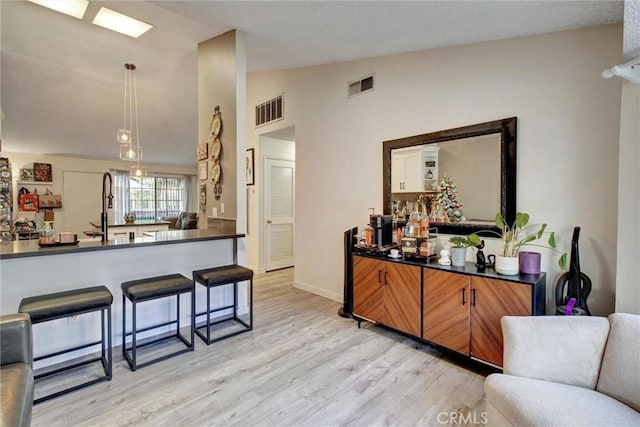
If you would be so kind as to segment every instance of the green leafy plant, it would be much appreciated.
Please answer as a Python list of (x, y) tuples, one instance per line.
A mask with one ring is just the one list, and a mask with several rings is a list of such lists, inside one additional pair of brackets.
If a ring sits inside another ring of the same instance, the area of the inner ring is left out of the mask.
[(480, 245), (481, 241), (480, 237), (475, 234), (472, 234), (468, 236), (454, 236), (449, 239), (449, 242), (452, 243), (454, 248), (465, 248)]
[[(561, 254), (558, 260), (558, 264), (561, 270), (566, 270), (567, 262), (567, 254), (559, 251), (555, 239), (555, 232), (546, 232), (547, 224), (545, 223), (539, 225), (535, 224), (529, 224), (530, 215), (522, 212), (517, 212), (515, 220), (512, 224), (508, 224), (499, 212), (496, 216), (495, 221), (496, 226), (502, 230), (501, 234), (490, 231), (486, 231), (500, 237), (503, 241), (503, 249), (501, 255), (505, 257), (517, 257), (520, 250), (525, 245), (530, 246), (547, 247)], [(549, 235), (545, 245), (532, 242), (541, 239), (545, 233)]]

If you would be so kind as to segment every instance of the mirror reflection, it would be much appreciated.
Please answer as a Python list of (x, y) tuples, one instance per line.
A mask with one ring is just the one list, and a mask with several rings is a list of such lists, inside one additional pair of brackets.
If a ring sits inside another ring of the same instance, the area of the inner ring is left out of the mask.
[(451, 234), (467, 234), (471, 232), (495, 228), (494, 217), (499, 211), (507, 221), (512, 221), (515, 216), (516, 188), (516, 152), (517, 118), (513, 117), (499, 120), (387, 141), (383, 141), (383, 191), (384, 213), (393, 215), (401, 221), (414, 212), (429, 216), (429, 222), (437, 226), (440, 233)]
[(415, 210), (425, 212), (433, 222), (487, 224), (493, 224), (496, 213), (500, 211), (500, 133), (478, 136), (391, 150), (392, 186), (393, 213), (400, 218)]

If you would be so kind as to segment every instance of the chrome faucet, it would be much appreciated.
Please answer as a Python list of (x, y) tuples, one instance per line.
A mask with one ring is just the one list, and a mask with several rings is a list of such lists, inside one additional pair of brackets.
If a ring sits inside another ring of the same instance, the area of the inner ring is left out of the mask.
[[(113, 207), (113, 199), (114, 197), (112, 193), (112, 178), (111, 173), (107, 172), (103, 174), (102, 191), (102, 202), (101, 225), (101, 238), (102, 242), (106, 242), (108, 239), (108, 222), (107, 203), (108, 199), (108, 207), (109, 209)], [(109, 178), (109, 192), (107, 196), (106, 192), (106, 179)]]

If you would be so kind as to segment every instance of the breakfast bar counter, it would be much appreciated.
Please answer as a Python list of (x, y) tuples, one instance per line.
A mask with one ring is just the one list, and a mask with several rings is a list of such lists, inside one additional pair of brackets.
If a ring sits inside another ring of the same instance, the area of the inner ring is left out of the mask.
[[(238, 253), (244, 254), (244, 234), (207, 229), (161, 231), (148, 236), (104, 242), (89, 239), (70, 246), (39, 247), (37, 241), (4, 241), (0, 243), (0, 314), (16, 313), (21, 300), (27, 297), (101, 285), (106, 286), (114, 296), (112, 335), (115, 344), (121, 341), (122, 324), (121, 283), (127, 281), (178, 273), (191, 278), (192, 271), (238, 263)], [(34, 338), (39, 344), (39, 351), (51, 352), (81, 344), (89, 332), (99, 329), (99, 319), (88, 316), (79, 316), (78, 320), (62, 319), (37, 325), (33, 330)], [(145, 304), (141, 319), (142, 324), (157, 324), (169, 320), (170, 313), (175, 313), (174, 309), (167, 309), (166, 304), (150, 301)], [(190, 325), (190, 307), (187, 301), (180, 301), (181, 325)], [(221, 289), (218, 300), (222, 302), (231, 301), (233, 296), (231, 291)], [(241, 309), (247, 306), (245, 301), (240, 301)], [(197, 312), (203, 311), (204, 307), (198, 304)], [(206, 301), (203, 294), (197, 301)]]
[(99, 238), (93, 239), (84, 239), (76, 245), (71, 245), (44, 247), (40, 247), (37, 240), (27, 240), (5, 241), (0, 242), (0, 260), (29, 257), (34, 257), (94, 251), (101, 251), (114, 249), (135, 248), (147, 246), (187, 243), (199, 241), (237, 239), (246, 235), (208, 229), (195, 229), (193, 230), (172, 230), (146, 234), (142, 237), (136, 237), (133, 241), (126, 238), (111, 240), (102, 243)]

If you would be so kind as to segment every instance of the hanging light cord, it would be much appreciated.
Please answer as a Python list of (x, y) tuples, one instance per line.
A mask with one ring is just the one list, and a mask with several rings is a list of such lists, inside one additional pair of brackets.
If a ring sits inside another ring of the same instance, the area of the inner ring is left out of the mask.
[(136, 78), (135, 67), (133, 67), (132, 74), (133, 79), (134, 95), (135, 118), (136, 140), (136, 144), (138, 152), (137, 157), (137, 164), (139, 170), (140, 147), (139, 140), (139, 129), (138, 114), (137, 91), (137, 82)]

